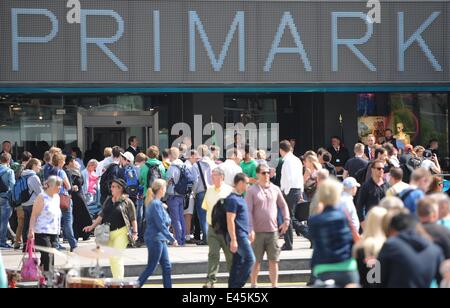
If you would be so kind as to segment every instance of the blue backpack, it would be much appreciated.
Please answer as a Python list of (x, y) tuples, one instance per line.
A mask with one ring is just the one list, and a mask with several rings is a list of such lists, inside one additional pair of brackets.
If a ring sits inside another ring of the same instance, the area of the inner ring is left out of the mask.
[(127, 186), (127, 193), (132, 197), (137, 197), (137, 196), (139, 192), (139, 178), (138, 176), (135, 168), (131, 166), (126, 166), (124, 172), (124, 180)]
[(195, 177), (192, 168), (188, 168), (187, 166), (183, 165), (182, 167), (174, 165), (175, 166), (180, 169), (180, 175), (179, 179), (177, 183), (175, 183), (174, 189), (176, 193), (183, 196), (187, 196), (188, 195), (192, 192), (193, 186), (195, 182)]
[(0, 193), (5, 193), (9, 191), (9, 186), (4, 183), (3, 177), (7, 172), (9, 170), (6, 170), (0, 174)]
[(33, 193), (30, 193), (28, 184), (28, 180), (32, 175), (32, 174), (24, 176), (21, 176), (16, 183), (13, 188), (11, 196), (11, 206), (14, 208), (18, 207), (24, 203), (30, 200), (31, 197)]

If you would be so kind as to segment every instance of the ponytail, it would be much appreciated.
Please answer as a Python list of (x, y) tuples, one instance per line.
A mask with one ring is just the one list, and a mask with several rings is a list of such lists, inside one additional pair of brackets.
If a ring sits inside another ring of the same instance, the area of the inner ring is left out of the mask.
[(147, 196), (145, 200), (145, 203), (147, 206), (150, 205), (155, 198), (155, 197), (160, 190), (167, 187), (167, 182), (161, 179), (157, 179), (159, 180), (155, 180), (152, 185), (147, 191)]
[(153, 200), (154, 200), (155, 196), (154, 192), (153, 192), (152, 188), (149, 188), (147, 191), (147, 195), (145, 201), (145, 203), (147, 206), (150, 205)]

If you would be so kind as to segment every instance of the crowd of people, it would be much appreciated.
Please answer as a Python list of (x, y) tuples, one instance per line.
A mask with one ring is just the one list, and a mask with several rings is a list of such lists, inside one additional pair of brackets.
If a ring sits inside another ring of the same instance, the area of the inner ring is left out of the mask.
[[(249, 280), (253, 288), (258, 287), (258, 277), (263, 259), (267, 256), (272, 287), (278, 287), (278, 268), (281, 252), (293, 250), (295, 234), (309, 240), (313, 249), (311, 286), (358, 287), (450, 287), (450, 200), (447, 194), (436, 147), (428, 148), (406, 144), (401, 150), (387, 132), (384, 145), (377, 144), (374, 136), (370, 135), (365, 143), (355, 144), (353, 158), (337, 136), (332, 138), (330, 147), (304, 153), (301, 157), (294, 155), (295, 146), (292, 141), (281, 141), (280, 156), (275, 167), (269, 167), (265, 151), (255, 151), (247, 146), (228, 149), (224, 161), (220, 160), (221, 149), (216, 146), (200, 145), (195, 151), (184, 144), (161, 151), (157, 146), (151, 146), (142, 154), (136, 137), (129, 138), (129, 148), (124, 150), (118, 146), (104, 149), (104, 160), (91, 159), (82, 161), (79, 149), (72, 149), (69, 154), (54, 146), (45, 153), (42, 162), (27, 152), (22, 153), (20, 162), (12, 161), (10, 142), (4, 142), (0, 158), (0, 249), (27, 249), (26, 244), (32, 241), (41, 246), (64, 249), (60, 242), (67, 240), (71, 251), (77, 249), (79, 238), (86, 240), (95, 234), (97, 243), (122, 251), (129, 247), (148, 247), (148, 266), (138, 279), (141, 287), (161, 264), (165, 288), (172, 286), (168, 246), (200, 245), (209, 247), (207, 275), (203, 288), (215, 288), (220, 265), (220, 252), (224, 253), (229, 268), (229, 288), (243, 288)], [(113, 278), (124, 279), (124, 262), (120, 256), (109, 259)], [(47, 253), (41, 253), (42, 271), (49, 271), (54, 262)], [(3, 271), (0, 256), (0, 276)]]

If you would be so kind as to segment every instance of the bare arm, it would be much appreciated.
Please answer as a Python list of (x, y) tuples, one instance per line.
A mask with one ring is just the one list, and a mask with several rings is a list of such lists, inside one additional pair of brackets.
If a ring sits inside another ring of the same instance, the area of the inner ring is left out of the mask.
[(235, 224), (236, 214), (231, 212), (227, 212), (227, 224), (228, 232), (230, 236), (231, 240), (230, 245), (230, 249), (232, 253), (236, 253), (238, 248), (238, 246), (235, 228)]
[(91, 226), (86, 226), (88, 227), (83, 228), (83, 231), (87, 233), (92, 232), (96, 227), (102, 223), (103, 217), (99, 216), (93, 221), (93, 222)]
[(43, 197), (39, 195), (35, 200), (33, 206), (32, 214), (30, 219), (29, 228), (28, 238), (30, 239), (34, 239), (34, 230), (37, 218), (40, 214), (42, 211), (44, 207), (44, 201)]

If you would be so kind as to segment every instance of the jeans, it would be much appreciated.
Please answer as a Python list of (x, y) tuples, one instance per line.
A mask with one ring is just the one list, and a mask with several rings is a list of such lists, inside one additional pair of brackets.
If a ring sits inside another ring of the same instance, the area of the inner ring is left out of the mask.
[(12, 209), (9, 203), (9, 199), (0, 198), (0, 245), (6, 245), (7, 240), (8, 228), (9, 219), (10, 219), (12, 213)]
[(170, 195), (168, 198), (168, 205), (171, 222), (173, 228), (175, 233), (175, 237), (179, 245), (183, 246), (185, 243), (185, 239), (186, 229), (184, 217), (184, 196), (178, 196)]
[(224, 236), (216, 233), (212, 227), (210, 227), (208, 233), (208, 243), (209, 247), (208, 260), (208, 282), (213, 284), (217, 282), (217, 275), (220, 269), (220, 250), (222, 249), (224, 253), (227, 263), (228, 271), (230, 271), (232, 267), (232, 262), (233, 256), (226, 241)]
[(24, 215), (24, 225), (22, 234), (23, 248), (23, 252), (26, 252), (26, 245), (28, 237), (29, 230), (29, 226), (32, 212), (32, 206), (25, 206), (27, 207), (23, 207)]
[(65, 239), (68, 241), (70, 246), (71, 250), (75, 249), (77, 246), (77, 241), (75, 238), (73, 228), (73, 205), (71, 201), (71, 207), (67, 210), (63, 210), (62, 213), (62, 219), (61, 223)]
[(144, 242), (145, 224), (145, 214), (144, 199), (137, 199), (136, 205), (138, 230), (138, 241), (140, 242)]
[(293, 237), (294, 231), (293, 233), (294, 228), (299, 228), (300, 224), (295, 217), (295, 208), (302, 198), (302, 191), (299, 189), (291, 189), (289, 193), (285, 198), (287, 204), (289, 209), (290, 219), (291, 217), (291, 223), (286, 234), (285, 235), (284, 240), (285, 238), (285, 247), (290, 250), (293, 248)]
[(243, 288), (251, 275), (252, 269), (256, 260), (250, 241), (247, 237), (237, 236), (238, 247), (238, 251), (234, 254), (233, 259), (228, 285), (228, 287), (232, 289)]
[(139, 283), (141, 287), (144, 285), (147, 280), (155, 271), (159, 262), (160, 266), (161, 265), (163, 277), (163, 282), (164, 288), (172, 288), (171, 273), (171, 264), (169, 258), (167, 243), (164, 241), (147, 241), (146, 243), (148, 251), (148, 262), (147, 266), (144, 271), (139, 278)]
[(195, 207), (199, 221), (201, 230), (203, 234), (202, 240), (207, 243), (208, 235), (208, 230), (207, 215), (206, 211), (202, 208), (202, 205), (206, 192), (201, 192), (196, 195), (195, 200)]

